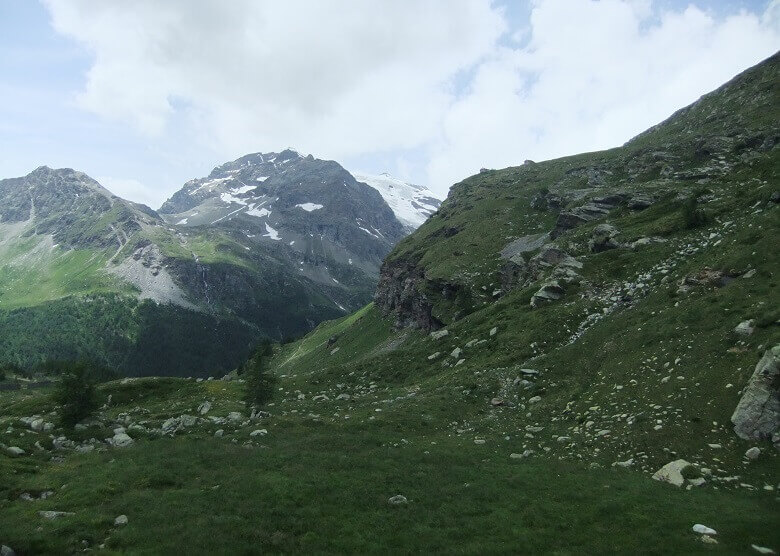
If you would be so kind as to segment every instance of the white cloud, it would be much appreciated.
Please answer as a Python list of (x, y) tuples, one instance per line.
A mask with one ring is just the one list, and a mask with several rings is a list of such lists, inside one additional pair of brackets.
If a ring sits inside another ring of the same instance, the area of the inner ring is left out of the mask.
[[(92, 52), (95, 58), (78, 99), (80, 106), (107, 119), (129, 123), (151, 138), (171, 137), (173, 122), (191, 132), (188, 140), (209, 146), (219, 160), (257, 150), (277, 150), (288, 146), (344, 162), (373, 154), (398, 162), (393, 170), (440, 191), (483, 166), (496, 167), (615, 146), (775, 51), (780, 45), (780, 0), (773, 0), (763, 15), (743, 12), (720, 18), (693, 6), (664, 9), (651, 0), (534, 0), (530, 21), (509, 21), (500, 5), (486, 0), (353, 1), (198, 0), (138, 1), (46, 0), (56, 30), (75, 39)], [(157, 207), (150, 187), (124, 185)]]
[(651, 2), (610, 0), (576, 2), (557, 0), (536, 1), (531, 15), (530, 40), (522, 49), (498, 49), (480, 67), (468, 93), (454, 103), (444, 118), (444, 139), (434, 146), (428, 169), (429, 182), (441, 188), (477, 171), (481, 166), (502, 167), (518, 164), (527, 158), (539, 160), (616, 146), (730, 79), (734, 75), (775, 52), (780, 43), (776, 0), (763, 16), (741, 12), (720, 20), (692, 5), (678, 11), (653, 10)]
[(54, 28), (84, 44), (96, 56), (78, 100), (83, 107), (105, 117), (127, 121), (149, 135), (161, 134), (176, 109), (186, 111), (201, 133), (201, 139), (211, 143), (218, 151), (231, 154), (264, 148), (278, 149), (291, 144), (303, 151), (332, 156), (343, 156), (363, 150), (386, 150), (418, 146), (435, 134), (451, 97), (450, 80), (459, 70), (469, 67), (491, 51), (504, 30), (504, 19), (488, 0), (421, 0), (414, 3), (360, 0), (334, 2), (233, 0), (227, 3), (207, 0), (142, 0), (131, 2), (76, 0), (47, 0)]

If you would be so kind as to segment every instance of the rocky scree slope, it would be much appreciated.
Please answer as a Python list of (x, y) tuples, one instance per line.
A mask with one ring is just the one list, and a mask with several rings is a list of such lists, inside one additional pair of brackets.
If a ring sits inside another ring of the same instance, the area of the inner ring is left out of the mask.
[(319, 384), (323, 415), (340, 406), (334, 399), (371, 399), (382, 411), (423, 415), (429, 428), (511, 459), (543, 457), (635, 470), (681, 487), (737, 488), (776, 497), (780, 416), (777, 367), (780, 342), (778, 280), (780, 133), (780, 56), (775, 55), (618, 149), (480, 173), (455, 186), (437, 213), (393, 250), (383, 265), (374, 304), (345, 319), (323, 324), (301, 341), (285, 347), (275, 361), (279, 373)]

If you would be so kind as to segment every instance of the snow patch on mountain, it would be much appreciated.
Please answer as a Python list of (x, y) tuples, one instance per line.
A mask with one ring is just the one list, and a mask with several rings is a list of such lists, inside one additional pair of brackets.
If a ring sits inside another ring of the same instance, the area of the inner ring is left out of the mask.
[(359, 172), (351, 172), (356, 180), (365, 183), (379, 192), (385, 201), (393, 211), (397, 219), (407, 228), (416, 229), (432, 214), (438, 209), (441, 201), (433, 192), (422, 186), (407, 183), (386, 173), (375, 175)]
[(297, 204), (296, 207), (306, 211), (308, 212), (312, 212), (312, 211), (321, 209), (325, 206), (324, 205), (313, 203), (308, 202), (308, 203)]

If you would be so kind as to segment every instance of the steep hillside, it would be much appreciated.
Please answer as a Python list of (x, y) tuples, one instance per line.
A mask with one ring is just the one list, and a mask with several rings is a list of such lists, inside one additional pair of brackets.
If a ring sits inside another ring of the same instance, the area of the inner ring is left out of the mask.
[(487, 170), (456, 185), (435, 215), (396, 247), (384, 262), (374, 304), (346, 319), (321, 325), (302, 341), (285, 347), (276, 361), (278, 372), (323, 385), (321, 393), (332, 399), (341, 392), (353, 397), (379, 392), (390, 410), (431, 415), (430, 428), (470, 443), (483, 440), (509, 457), (544, 457), (641, 470), (649, 476), (671, 461), (684, 458), (707, 485), (773, 492), (778, 483), (777, 444), (780, 413), (776, 373), (780, 335), (778, 272), (780, 137), (780, 56), (774, 56), (619, 148), (501, 170)]

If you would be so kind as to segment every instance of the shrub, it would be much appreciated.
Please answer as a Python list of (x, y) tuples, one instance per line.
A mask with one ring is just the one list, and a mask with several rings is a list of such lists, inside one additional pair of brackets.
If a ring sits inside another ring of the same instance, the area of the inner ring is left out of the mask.
[(264, 339), (255, 350), (252, 356), (242, 365), (241, 372), (245, 379), (245, 385), (244, 400), (248, 406), (252, 406), (261, 407), (268, 403), (273, 398), (276, 382), (276, 377), (267, 366), (268, 358), (272, 355), (273, 351), (270, 341)]
[(60, 369), (61, 379), (53, 394), (54, 400), (60, 407), (60, 419), (65, 426), (72, 426), (93, 414), (99, 405), (96, 390), (96, 372), (90, 364), (82, 362), (63, 363)]

